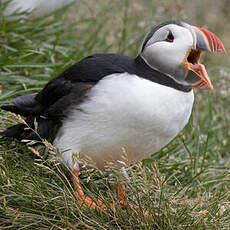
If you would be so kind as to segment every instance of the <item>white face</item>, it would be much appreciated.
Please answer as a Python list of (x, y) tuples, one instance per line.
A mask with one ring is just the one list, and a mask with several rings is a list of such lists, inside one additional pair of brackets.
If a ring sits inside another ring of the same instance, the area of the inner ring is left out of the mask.
[(189, 25), (184, 23), (184, 27), (174, 24), (169, 24), (162, 27), (155, 32), (145, 45), (143, 50), (141, 54), (142, 58), (146, 61), (149, 66), (171, 76), (177, 81), (183, 84), (188, 84), (184, 80), (186, 76), (186, 70), (183, 66), (183, 62), (185, 57), (187, 53), (194, 45), (194, 41), (193, 36), (189, 29)]

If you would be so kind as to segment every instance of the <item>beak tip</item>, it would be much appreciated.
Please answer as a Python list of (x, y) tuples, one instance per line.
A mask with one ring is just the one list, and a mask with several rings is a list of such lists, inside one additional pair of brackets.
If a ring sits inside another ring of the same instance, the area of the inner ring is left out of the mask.
[(225, 56), (226, 52), (226, 51), (224, 47), (223, 46), (223, 50), (222, 48), (220, 52), (224, 54)]
[(221, 53), (225, 55), (226, 54), (226, 50), (222, 42), (219, 42), (218, 46), (216, 50), (216, 51)]

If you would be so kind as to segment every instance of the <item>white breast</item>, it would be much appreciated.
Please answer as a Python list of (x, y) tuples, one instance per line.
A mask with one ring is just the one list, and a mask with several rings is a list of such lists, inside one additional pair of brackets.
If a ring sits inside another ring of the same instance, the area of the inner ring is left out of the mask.
[(114, 161), (121, 160), (121, 155), (125, 148), (129, 163), (132, 163), (145, 158), (157, 151), (170, 142), (184, 127), (188, 121), (191, 113), (194, 98), (193, 91), (187, 93), (146, 80), (135, 75), (125, 74), (113, 74), (103, 79), (95, 86), (91, 90), (86, 101), (72, 109), (72, 112), (64, 122), (54, 142), (55, 146), (59, 147), (62, 151), (67, 150), (63, 155), (63, 158), (71, 168), (73, 166), (72, 159), (72, 151), (83, 153), (91, 157), (99, 168), (103, 168), (106, 161)]

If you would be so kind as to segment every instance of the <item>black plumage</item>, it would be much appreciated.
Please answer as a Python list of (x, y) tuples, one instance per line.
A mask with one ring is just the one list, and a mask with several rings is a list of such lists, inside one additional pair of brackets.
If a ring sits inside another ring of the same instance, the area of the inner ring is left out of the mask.
[(52, 80), (45, 86), (43, 90), (36, 94), (27, 95), (18, 97), (13, 100), (13, 105), (5, 105), (0, 108), (26, 117), (26, 123), (34, 130), (34, 120), (36, 119), (38, 126), (37, 132), (39, 136), (30, 129), (25, 129), (25, 124), (19, 124), (12, 127), (1, 133), (2, 136), (13, 137), (19, 139), (36, 139), (45, 138), (52, 142), (55, 138), (56, 133), (62, 124), (63, 119), (67, 116), (72, 105), (76, 105), (82, 102), (87, 96), (87, 92), (100, 80), (105, 77), (114, 73), (122, 73), (126, 72), (130, 74), (134, 74), (138, 76), (160, 84), (186, 92), (191, 90), (191, 86), (185, 86), (176, 82), (170, 77), (160, 72), (149, 67), (140, 56), (136, 58), (114, 54), (97, 54), (85, 58), (69, 68), (57, 77)]
[(161, 29), (160, 28), (169, 24), (174, 24), (180, 26), (184, 27), (182, 26), (184, 26), (183, 23), (184, 22), (173, 20), (171, 21), (167, 21), (163, 23), (162, 23), (151, 30), (151, 31), (147, 36), (144, 41), (142, 46), (142, 50), (140, 51), (143, 51), (146, 45), (149, 40), (157, 30)]

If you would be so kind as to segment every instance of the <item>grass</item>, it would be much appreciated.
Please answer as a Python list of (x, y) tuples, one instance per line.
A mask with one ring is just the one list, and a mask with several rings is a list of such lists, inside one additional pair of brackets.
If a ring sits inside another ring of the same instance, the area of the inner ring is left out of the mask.
[[(0, 229), (162, 229), (190, 229), (230, 229), (230, 179), (229, 172), (230, 160), (229, 156), (230, 142), (229, 134), (230, 114), (229, 84), (228, 80), (230, 71), (225, 64), (214, 64), (205, 56), (204, 61), (215, 86), (214, 92), (196, 91), (196, 100), (192, 116), (189, 123), (181, 134), (163, 149), (149, 158), (128, 168), (130, 177), (128, 181), (121, 178), (110, 166), (108, 170), (109, 176), (95, 169), (84, 167), (81, 172), (81, 180), (83, 188), (90, 197), (99, 197), (106, 203), (114, 202), (118, 210), (115, 214), (113, 210), (103, 211), (90, 209), (81, 205), (75, 198), (69, 172), (58, 161), (58, 155), (49, 150), (49, 148), (40, 146), (36, 154), (28, 150), (26, 145), (13, 140), (0, 138)], [(139, 49), (140, 44), (146, 32), (150, 27), (150, 20), (154, 25), (162, 19), (157, 5), (148, 17), (143, 18), (144, 25), (136, 25), (141, 16), (130, 13), (134, 11), (135, 6), (128, 1), (106, 1), (93, 11), (88, 5), (82, 3), (75, 12), (71, 7), (63, 9), (42, 18), (30, 19), (24, 14), (17, 14), (7, 17), (2, 17), (3, 5), (0, 12), (0, 104), (8, 103), (14, 96), (36, 92), (42, 88), (46, 82), (80, 59), (92, 53), (117, 52), (128, 55), (136, 55)], [(116, 205), (116, 201), (114, 186), (115, 182), (122, 180), (126, 184), (129, 202), (138, 204), (143, 209), (148, 209), (150, 216), (144, 216), (141, 210), (133, 211), (128, 207), (122, 208)], [(17, 117), (0, 110), (0, 130), (17, 122)]]

